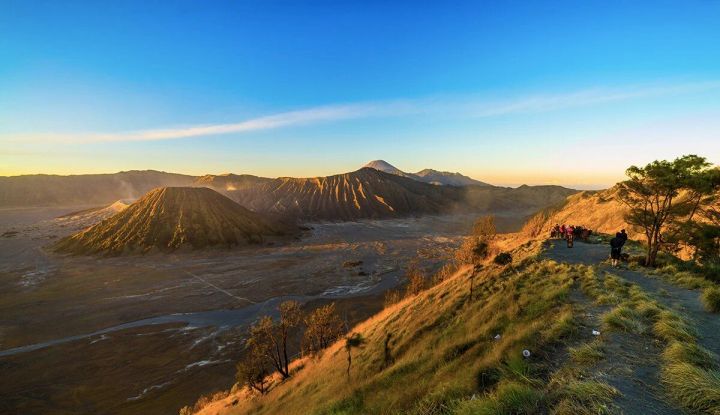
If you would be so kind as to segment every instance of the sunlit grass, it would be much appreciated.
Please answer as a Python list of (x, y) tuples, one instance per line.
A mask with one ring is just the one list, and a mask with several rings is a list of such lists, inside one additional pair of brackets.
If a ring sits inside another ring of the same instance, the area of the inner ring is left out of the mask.
[(720, 287), (716, 286), (712, 286), (704, 289), (701, 298), (702, 303), (706, 310), (712, 312), (716, 313), (720, 312)]
[(591, 365), (601, 360), (605, 357), (605, 351), (601, 341), (594, 341), (593, 342), (587, 343), (577, 347), (573, 347), (569, 349), (570, 356), (573, 362), (579, 365)]
[(662, 371), (662, 381), (668, 385), (667, 392), (673, 399), (684, 407), (694, 410), (712, 414), (716, 414), (720, 413), (720, 372), (713, 370), (706, 370), (689, 363), (673, 363), (664, 367)]

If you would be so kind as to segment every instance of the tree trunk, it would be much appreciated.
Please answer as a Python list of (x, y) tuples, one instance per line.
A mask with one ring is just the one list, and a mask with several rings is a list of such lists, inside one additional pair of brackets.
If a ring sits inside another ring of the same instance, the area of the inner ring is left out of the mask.
[(648, 240), (648, 245), (646, 258), (645, 263), (645, 267), (654, 267), (656, 263), (656, 259), (657, 255), (660, 245), (659, 236), (659, 232), (654, 232)]
[(285, 378), (289, 377), (289, 366), (287, 348), (287, 334), (284, 334), (283, 339), (283, 346), (284, 366), (284, 374), (283, 374)]
[(474, 273), (472, 273), (470, 279), (470, 298), (471, 302), (473, 300), (474, 292), (474, 277), (475, 277)]
[(349, 380), (350, 374), (351, 364), (352, 362), (351, 353), (349, 349), (348, 352), (348, 357), (347, 376)]

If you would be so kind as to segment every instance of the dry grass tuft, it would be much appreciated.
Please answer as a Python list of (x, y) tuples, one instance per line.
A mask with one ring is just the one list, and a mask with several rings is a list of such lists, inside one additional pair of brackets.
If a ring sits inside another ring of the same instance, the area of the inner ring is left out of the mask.
[(711, 312), (716, 313), (720, 312), (720, 287), (716, 286), (712, 286), (704, 289), (701, 298), (702, 303), (706, 310)]
[(720, 373), (714, 370), (706, 370), (693, 365), (689, 363), (674, 363), (663, 368), (662, 375), (662, 380), (667, 386), (667, 392), (673, 399), (684, 407), (697, 411), (701, 411), (705, 413), (716, 414), (720, 413)]

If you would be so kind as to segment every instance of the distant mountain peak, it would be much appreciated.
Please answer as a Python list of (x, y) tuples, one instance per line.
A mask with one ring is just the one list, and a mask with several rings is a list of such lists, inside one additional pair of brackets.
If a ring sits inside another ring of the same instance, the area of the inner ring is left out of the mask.
[(488, 184), (468, 177), (456, 172), (450, 172), (440, 171), (433, 169), (424, 169), (414, 173), (407, 173), (397, 168), (384, 160), (374, 160), (363, 166), (399, 176), (411, 178), (415, 180), (436, 185), (467, 186), (471, 185), (486, 186), (491, 186)]
[(371, 168), (388, 173), (406, 177), (411, 175), (409, 175), (384, 160), (374, 160), (369, 162), (363, 167), (367, 168)]

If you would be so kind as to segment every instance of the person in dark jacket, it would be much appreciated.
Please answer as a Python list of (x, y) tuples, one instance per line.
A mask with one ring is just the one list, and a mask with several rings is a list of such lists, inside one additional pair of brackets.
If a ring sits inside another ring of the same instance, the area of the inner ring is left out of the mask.
[(611, 252), (611, 262), (613, 267), (617, 267), (621, 258), (621, 254), (622, 248), (627, 239), (627, 235), (624, 231), (618, 232), (615, 237), (610, 240)]

